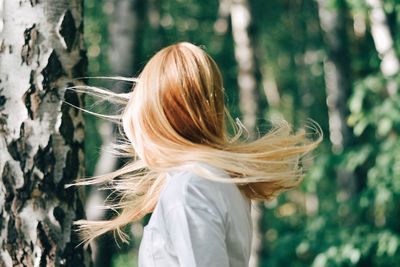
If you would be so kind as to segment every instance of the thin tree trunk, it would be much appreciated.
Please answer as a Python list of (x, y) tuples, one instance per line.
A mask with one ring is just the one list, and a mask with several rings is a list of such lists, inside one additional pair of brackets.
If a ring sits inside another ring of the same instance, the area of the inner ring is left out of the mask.
[[(330, 138), (333, 152), (340, 153), (343, 149), (351, 144), (352, 136), (351, 132), (346, 122), (348, 113), (347, 105), (347, 101), (351, 91), (350, 62), (350, 56), (348, 51), (348, 47), (346, 29), (346, 20), (347, 8), (344, 0), (339, 0), (335, 1), (336, 7), (332, 7), (332, 2), (327, 0), (318, 0), (319, 17), (321, 26), (324, 33), (324, 37), (328, 52), (328, 55), (324, 63), (325, 80), (329, 121)], [(342, 168), (337, 168), (338, 198), (341, 201), (345, 201), (355, 194), (357, 190), (357, 184), (354, 174)]]
[[(259, 110), (258, 99), (256, 67), (255, 57), (252, 37), (249, 32), (251, 24), (251, 14), (249, 4), (247, 0), (233, 0), (230, 8), (232, 28), (232, 32), (235, 45), (234, 47), (236, 60), (238, 64), (238, 78), (240, 102), (240, 108), (243, 118), (243, 124), (248, 129), (250, 138), (254, 138), (256, 135), (257, 117)], [(261, 205), (259, 201), (252, 202), (252, 213), (253, 232), (252, 245), (249, 266), (251, 267), (255, 267), (259, 265), (259, 253), (261, 245), (261, 240), (259, 231), (259, 224), (261, 216)]]
[[(114, 135), (115, 134), (113, 125), (109, 122), (103, 122), (99, 130), (102, 142), (101, 153), (97, 162), (94, 174), (96, 176), (111, 172), (115, 170), (117, 166), (117, 158), (106, 152), (111, 143), (115, 141)], [(112, 257), (116, 250), (115, 247), (115, 243), (111, 234), (107, 233), (91, 242), (92, 252), (92, 258), (94, 263), (94, 267), (110, 267), (112, 264)], [(106, 214), (103, 209), (98, 207), (103, 205), (106, 198), (106, 191), (102, 190), (98, 190), (99, 186), (92, 186), (85, 206), (87, 218), (91, 220), (103, 220), (107, 218)]]
[(0, 173), (2, 177), (0, 184), (0, 266), (89, 266), (90, 256), (80, 247), (76, 247), (79, 241), (71, 228), (72, 221), (83, 217), (83, 207), (76, 186), (65, 189), (64, 185), (84, 174), (83, 158), (84, 127), (82, 113), (61, 101), (65, 100), (77, 106), (83, 106), (83, 97), (71, 91), (66, 91), (61, 89), (76, 82), (71, 78), (85, 76), (87, 62), (83, 48), (82, 28), (83, 30), (82, 0), (65, 1), (22, 1), (6, 0), (1, 2), (0, 11), (0, 70)]
[(266, 65), (263, 69), (263, 76), (262, 74), (263, 80), (263, 87), (266, 97), (269, 106), (274, 109), (278, 110), (280, 106), (280, 94), (278, 88), (278, 87), (272, 67)]
[[(144, 29), (145, 13), (145, 0), (114, 0), (114, 11), (110, 25), (109, 34), (110, 32), (110, 40), (109, 59), (111, 66), (112, 72), (124, 76), (132, 76), (138, 74), (137, 66), (139, 66), (141, 59), (138, 55), (140, 55), (142, 38)], [(131, 88), (125, 88), (125, 90), (129, 89)]]
[(243, 118), (243, 123), (248, 130), (251, 137), (254, 137), (258, 110), (258, 97), (256, 75), (256, 68), (253, 44), (249, 31), (251, 24), (251, 15), (249, 5), (247, 0), (233, 0), (231, 7), (231, 13), (232, 31), (234, 42), (235, 57), (238, 64), (238, 81), (240, 93), (240, 108)]
[[(112, 15), (109, 31), (110, 40), (109, 59), (112, 73), (119, 76), (133, 77), (139, 72), (139, 64), (141, 60), (141, 42), (143, 34), (144, 10), (145, 1), (141, 0), (113, 0), (114, 11)], [(101, 124), (100, 129), (102, 144), (101, 154), (97, 163), (94, 175), (101, 175), (115, 170), (119, 164), (118, 159), (107, 152), (111, 144), (116, 141), (117, 131), (115, 125), (104, 120)], [(111, 259), (116, 250), (112, 235), (106, 234), (92, 242), (94, 267), (108, 267), (112, 264)], [(106, 219), (108, 215), (97, 207), (103, 205), (107, 194), (107, 191), (99, 191), (97, 186), (92, 186), (86, 206), (86, 210), (89, 219), (96, 220)], [(132, 89), (130, 84), (124, 82), (116, 84), (113, 88), (115, 92), (126, 92)]]
[(367, 2), (370, 7), (369, 17), (371, 24), (371, 31), (374, 43), (377, 51), (382, 59), (380, 67), (383, 74), (388, 80), (387, 92), (390, 96), (395, 95), (398, 90), (398, 86), (395, 80), (395, 76), (399, 73), (400, 67), (400, 63), (395, 51), (394, 46), (393, 36), (392, 36), (382, 4), (382, 0), (368, 0)]
[(320, 24), (324, 34), (325, 41), (328, 51), (328, 56), (324, 63), (326, 89), (329, 118), (330, 139), (333, 146), (334, 151), (339, 152), (350, 142), (351, 136), (349, 128), (346, 123), (346, 118), (348, 114), (347, 100), (351, 91), (350, 64), (350, 60), (348, 48), (346, 29), (346, 10), (344, 7), (345, 3), (341, 0), (336, 1), (337, 7), (331, 7), (332, 3), (327, 0), (318, 0)]

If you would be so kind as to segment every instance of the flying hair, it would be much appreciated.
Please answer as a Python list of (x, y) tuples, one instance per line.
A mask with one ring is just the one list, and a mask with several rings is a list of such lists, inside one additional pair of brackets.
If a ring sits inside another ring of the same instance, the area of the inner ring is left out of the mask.
[[(224, 183), (235, 183), (243, 194), (250, 199), (259, 200), (272, 200), (281, 192), (295, 187), (302, 181), (306, 171), (306, 160), (310, 159), (310, 152), (316, 148), (323, 138), (322, 130), (316, 122), (309, 120), (303, 129), (294, 132), (289, 123), (283, 120), (275, 123), (269, 132), (252, 139), (245, 136), (248, 132), (239, 119), (234, 120), (224, 104), (224, 90), (220, 70), (212, 58), (201, 48), (190, 43), (183, 42), (166, 47), (155, 54), (148, 62), (137, 78), (113, 77), (99, 77), (103, 79), (110, 79), (132, 83), (132, 90), (128, 93), (115, 93), (108, 89), (85, 85), (69, 87), (65, 89), (83, 93), (123, 106), (122, 113), (113, 115), (101, 114), (79, 108), (118, 124), (122, 134), (119, 140), (113, 145), (115, 155), (129, 158), (128, 162), (120, 168), (107, 174), (86, 178), (81, 178), (66, 186), (102, 184), (101, 189), (112, 190), (103, 208), (115, 211), (117, 215), (111, 219), (99, 221), (81, 220), (76, 221), (82, 241), (86, 245), (95, 238), (109, 231), (113, 231), (123, 242), (128, 242), (128, 236), (123, 232), (122, 227), (132, 222), (139, 220), (154, 209), (169, 171), (190, 166), (190, 170), (203, 178)], [(219, 177), (200, 165), (190, 165), (196, 162), (207, 163), (226, 171), (230, 177)]]

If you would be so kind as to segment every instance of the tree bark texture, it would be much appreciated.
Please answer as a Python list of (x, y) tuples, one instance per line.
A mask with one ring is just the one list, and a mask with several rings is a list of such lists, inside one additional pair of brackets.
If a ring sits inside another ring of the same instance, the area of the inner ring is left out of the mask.
[(83, 207), (76, 186), (65, 189), (64, 185), (84, 174), (83, 159), (84, 126), (82, 113), (62, 101), (64, 100), (77, 106), (83, 106), (83, 96), (62, 88), (78, 83), (72, 78), (85, 76), (87, 62), (83, 46), (83, 35), (82, 0), (71, 0), (25, 1), (5, 0), (0, 2), (0, 168), (1, 179), (0, 184), (0, 266), (88, 266), (90, 258), (81, 246), (76, 248), (79, 241), (72, 227), (72, 221), (83, 217)]

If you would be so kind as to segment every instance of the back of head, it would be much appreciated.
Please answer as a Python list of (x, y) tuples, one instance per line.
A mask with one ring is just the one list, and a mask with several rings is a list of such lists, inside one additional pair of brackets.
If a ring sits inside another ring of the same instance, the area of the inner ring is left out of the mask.
[(123, 124), (124, 132), (132, 143), (138, 155), (150, 165), (154, 164), (152, 158), (157, 157), (159, 162), (164, 151), (170, 149), (176, 149), (198, 145), (221, 146), (226, 142), (224, 118), (224, 101), (222, 80), (220, 72), (214, 60), (202, 49), (192, 44), (184, 42), (166, 47), (153, 56), (143, 69), (133, 90), (132, 96), (123, 114)]

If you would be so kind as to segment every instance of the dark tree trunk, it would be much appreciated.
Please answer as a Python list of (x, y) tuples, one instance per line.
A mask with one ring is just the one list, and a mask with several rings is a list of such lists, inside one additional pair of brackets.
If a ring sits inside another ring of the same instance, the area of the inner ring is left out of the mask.
[[(141, 0), (113, 0), (114, 11), (112, 15), (109, 30), (110, 41), (109, 56), (110, 67), (113, 74), (119, 76), (124, 76), (128, 77), (137, 76), (142, 61), (141, 54), (142, 56), (141, 47), (143, 36), (145, 16), (145, 1)], [(118, 134), (115, 125), (107, 121), (103, 121), (99, 129), (101, 134), (102, 144), (101, 154), (95, 168), (95, 175), (101, 175), (113, 171), (121, 164), (116, 157), (107, 152), (110, 145), (114, 143)], [(116, 244), (113, 239), (113, 235), (109, 233), (98, 238), (91, 243), (93, 250), (94, 267), (107, 267), (111, 266), (112, 257), (116, 250)], [(106, 196), (109, 192), (103, 190), (99, 191), (96, 186), (92, 186), (86, 207), (89, 219), (96, 220), (108, 219), (109, 214), (104, 214), (104, 210), (96, 208), (104, 203)], [(131, 90), (131, 83), (122, 82), (113, 87), (115, 92), (126, 92)]]
[[(128, 77), (136, 76), (139, 72), (138, 66), (142, 60), (141, 56), (141, 48), (143, 32), (145, 29), (144, 25), (145, 19), (145, 0), (114, 0), (114, 12), (112, 15), (109, 32), (110, 34), (110, 40), (109, 59), (111, 66), (112, 72), (122, 76), (130, 76)], [(131, 88), (124, 88), (128, 90)]]
[(346, 123), (346, 119), (348, 115), (347, 101), (351, 91), (350, 62), (350, 57), (348, 49), (348, 40), (346, 32), (346, 19), (347, 9), (343, 0), (336, 0), (336, 7), (332, 7), (332, 2), (325, 0), (318, 0), (320, 24), (324, 33), (324, 37), (328, 52), (328, 55), (324, 63), (326, 91), (329, 116), (330, 139), (333, 146), (333, 151), (340, 152), (351, 140), (351, 135), (350, 130)]
[[(324, 63), (325, 80), (329, 121), (330, 140), (332, 144), (332, 151), (338, 154), (346, 147), (350, 146), (352, 142), (353, 136), (346, 122), (348, 114), (347, 104), (351, 89), (350, 61), (351, 61), (348, 49), (348, 37), (346, 31), (346, 26), (348, 10), (344, 0), (338, 0), (334, 2), (336, 6), (332, 6), (332, 1), (322, 0), (318, 0), (319, 16), (321, 27), (324, 33), (324, 37), (328, 53)], [(336, 171), (338, 190), (338, 201), (345, 201), (352, 197), (357, 191), (357, 185), (356, 178), (354, 174), (342, 168), (338, 167)], [(349, 214), (348, 218), (353, 217)]]
[(161, 25), (161, 18), (162, 14), (161, 9), (163, 2), (162, 0), (146, 0), (147, 11), (146, 9), (147, 15), (147, 19), (148, 25), (146, 25), (150, 33), (150, 43), (149, 47), (152, 53), (159, 50), (166, 45), (166, 33), (164, 29)]
[(90, 266), (90, 258), (81, 246), (76, 248), (79, 242), (76, 235), (72, 230), (72, 222), (84, 216), (83, 207), (76, 186), (65, 189), (64, 185), (84, 175), (83, 158), (84, 126), (82, 113), (61, 101), (65, 100), (77, 106), (83, 106), (83, 97), (71, 91), (66, 92), (61, 88), (77, 83), (72, 78), (85, 76), (87, 61), (83, 50), (83, 35), (82, 0), (65, 1), (23, 1), (5, 0), (0, 8), (0, 20), (4, 23), (0, 32), (0, 173), (2, 178), (0, 182), (0, 266)]

